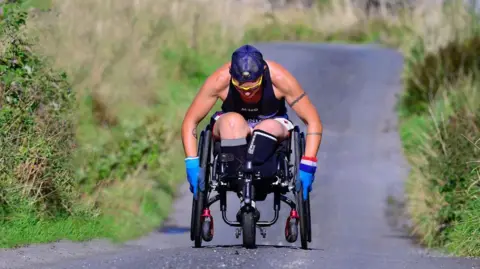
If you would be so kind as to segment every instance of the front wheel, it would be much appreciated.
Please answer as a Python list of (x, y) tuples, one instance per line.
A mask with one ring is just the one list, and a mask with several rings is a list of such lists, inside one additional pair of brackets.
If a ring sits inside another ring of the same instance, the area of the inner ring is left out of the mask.
[(243, 244), (245, 248), (255, 248), (256, 244), (256, 222), (254, 212), (246, 212), (242, 213), (242, 228), (243, 240)]

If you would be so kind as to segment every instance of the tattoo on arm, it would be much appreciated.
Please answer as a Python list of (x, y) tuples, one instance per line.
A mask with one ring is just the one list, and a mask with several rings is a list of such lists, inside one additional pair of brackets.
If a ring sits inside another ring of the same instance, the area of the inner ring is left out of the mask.
[(313, 132), (309, 133), (306, 133), (306, 135), (317, 135), (322, 136), (322, 132)]
[(192, 131), (192, 135), (196, 138), (197, 138), (197, 129), (195, 126)]
[(306, 95), (306, 92), (303, 92), (300, 96), (293, 101), (292, 102), (290, 105), (290, 107), (292, 107)]

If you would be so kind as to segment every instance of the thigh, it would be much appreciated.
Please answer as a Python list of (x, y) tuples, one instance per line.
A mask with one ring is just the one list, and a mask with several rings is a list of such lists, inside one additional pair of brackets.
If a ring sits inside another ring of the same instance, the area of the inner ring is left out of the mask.
[(275, 119), (270, 119), (264, 120), (256, 125), (253, 130), (261, 130), (269, 133), (276, 137), (278, 138), (276, 139), (282, 140), (288, 137), (289, 131), (289, 130), (294, 127), (290, 127), (294, 125), (288, 120), (283, 118), (273, 118)]

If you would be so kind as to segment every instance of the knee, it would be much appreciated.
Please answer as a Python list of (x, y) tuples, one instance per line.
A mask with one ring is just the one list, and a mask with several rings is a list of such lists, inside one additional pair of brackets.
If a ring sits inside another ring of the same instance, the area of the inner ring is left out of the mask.
[(230, 112), (229, 113), (223, 114), (217, 121), (216, 125), (218, 129), (218, 133), (224, 138), (238, 138), (231, 136), (245, 137), (250, 131), (249, 127), (246, 121), (241, 114)]
[(254, 130), (260, 130), (269, 133), (274, 136), (280, 139), (285, 138), (288, 134), (288, 132), (286, 128), (281, 124), (275, 120), (269, 119), (261, 122), (256, 126), (255, 126)]
[(234, 112), (228, 112), (230, 113), (223, 114), (218, 121), (224, 126), (232, 127), (241, 126), (246, 124), (246, 122), (242, 115), (239, 114)]

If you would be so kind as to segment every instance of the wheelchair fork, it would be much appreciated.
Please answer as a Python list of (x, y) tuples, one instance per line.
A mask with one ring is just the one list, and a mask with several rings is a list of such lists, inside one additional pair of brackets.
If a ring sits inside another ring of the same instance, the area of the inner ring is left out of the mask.
[(252, 206), (253, 191), (252, 184), (252, 180), (251, 176), (247, 175), (245, 178), (243, 190), (243, 201), (245, 205), (249, 207)]
[(254, 195), (253, 190), (253, 182), (252, 169), (252, 165), (251, 161), (247, 161), (246, 164), (245, 170), (245, 174), (242, 175), (244, 180), (243, 189), (243, 199), (244, 207), (243, 205), (244, 210), (250, 211), (251, 209), (255, 207), (253, 200)]

